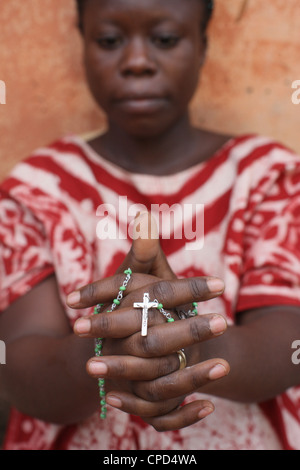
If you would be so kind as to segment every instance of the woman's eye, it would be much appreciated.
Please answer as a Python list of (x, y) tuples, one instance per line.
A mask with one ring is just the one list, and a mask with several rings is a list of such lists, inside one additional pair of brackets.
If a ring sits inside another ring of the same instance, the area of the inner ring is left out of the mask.
[(159, 47), (162, 48), (170, 48), (175, 47), (178, 43), (180, 39), (178, 36), (174, 35), (158, 35), (160, 36), (155, 36), (153, 39), (153, 43)]
[(101, 47), (105, 49), (114, 49), (120, 46), (122, 42), (122, 38), (118, 36), (103, 36), (105, 37), (98, 38), (97, 41), (100, 46)]

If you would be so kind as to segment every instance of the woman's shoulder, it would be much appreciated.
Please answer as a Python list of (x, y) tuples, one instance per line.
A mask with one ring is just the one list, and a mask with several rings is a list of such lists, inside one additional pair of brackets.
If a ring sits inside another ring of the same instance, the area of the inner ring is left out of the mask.
[(243, 134), (231, 137), (226, 144), (232, 148), (236, 153), (236, 154), (240, 153), (244, 156), (251, 155), (259, 150), (261, 151), (261, 154), (271, 153), (275, 150), (281, 151), (287, 153), (287, 154), (296, 156), (297, 154), (293, 149), (286, 144), (277, 140), (271, 136), (263, 135), (252, 133)]
[(38, 148), (30, 155), (19, 162), (5, 178), (0, 185), (0, 201), (6, 200), (10, 199), (21, 207), (24, 207), (38, 213), (50, 207), (77, 204), (80, 200), (88, 197), (94, 184), (94, 175), (91, 169), (91, 161), (85, 149), (85, 143), (83, 138), (71, 135), (61, 138), (43, 147)]
[(90, 165), (89, 158), (85, 146), (85, 142), (82, 137), (73, 135), (68, 135), (53, 141), (47, 145), (39, 147), (29, 155), (19, 161), (1, 183), (2, 190), (7, 190), (12, 188), (16, 184), (26, 184), (30, 186), (44, 185), (44, 187), (52, 184), (59, 179), (63, 180), (85, 174)]
[(43, 146), (41, 146), (34, 150), (31, 154), (24, 158), (13, 168), (12, 173), (14, 173), (19, 166), (26, 165), (31, 165), (37, 167), (46, 167), (51, 165), (51, 162), (55, 162), (58, 164), (63, 163), (69, 159), (75, 157), (85, 159), (84, 140), (82, 137), (75, 135), (68, 135), (57, 139)]
[(221, 157), (216, 160), (228, 160), (233, 164), (239, 164), (246, 161), (249, 165), (268, 156), (270, 162), (274, 159), (283, 158), (283, 160), (287, 158), (299, 158), (296, 152), (291, 149), (288, 145), (280, 142), (272, 137), (255, 133), (244, 133), (237, 135), (233, 135), (199, 129), (199, 145), (203, 154), (201, 157), (201, 161), (210, 160), (214, 157)]
[(300, 155), (289, 146), (269, 136), (254, 134), (245, 134), (233, 137), (226, 142), (224, 146), (220, 150), (220, 152), (225, 153), (230, 161), (238, 167), (239, 171), (243, 171), (254, 167), (263, 171), (274, 166), (296, 166), (300, 165)]

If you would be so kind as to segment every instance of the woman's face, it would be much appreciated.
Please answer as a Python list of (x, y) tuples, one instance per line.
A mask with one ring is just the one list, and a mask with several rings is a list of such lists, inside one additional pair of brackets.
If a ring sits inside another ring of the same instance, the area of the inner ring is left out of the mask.
[(119, 0), (86, 0), (83, 19), (86, 75), (90, 89), (96, 101), (107, 114), (110, 124), (119, 127), (129, 134), (141, 137), (158, 135), (164, 132), (186, 114), (188, 106), (197, 86), (200, 68), (205, 54), (205, 44), (203, 32), (200, 27), (203, 17), (203, 6), (199, 0)]

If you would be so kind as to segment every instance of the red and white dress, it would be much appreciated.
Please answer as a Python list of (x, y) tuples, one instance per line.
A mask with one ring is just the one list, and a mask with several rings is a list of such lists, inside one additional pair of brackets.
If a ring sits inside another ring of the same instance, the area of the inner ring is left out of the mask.
[[(226, 289), (223, 297), (199, 304), (200, 313), (216, 312), (226, 316), (229, 324), (234, 322), (238, 312), (263, 306), (282, 305), (300, 306), (300, 158), (291, 151), (267, 138), (249, 135), (232, 139), (208, 161), (171, 176), (157, 176), (132, 174), (107, 161), (95, 153), (89, 145), (78, 137), (70, 136), (39, 150), (18, 165), (0, 188), (0, 311), (4, 310), (14, 301), (50, 274), (55, 272), (63, 304), (71, 291), (95, 280), (112, 275), (123, 260), (131, 244), (127, 226), (132, 220), (124, 207), (130, 212), (134, 204), (141, 204), (150, 210), (154, 207), (173, 208), (176, 224), (191, 228), (191, 212), (185, 208), (204, 209), (204, 231), (196, 246), (182, 229), (183, 237), (171, 236), (162, 238), (162, 246), (175, 273), (180, 277), (205, 275), (221, 277), (225, 281)], [(45, 423), (12, 409), (4, 449), (81, 449), (122, 450), (143, 449), (148, 450), (245, 449), (300, 449), (300, 386), (263, 405), (238, 403), (213, 397), (215, 412), (200, 423), (176, 432), (158, 433), (140, 419), (110, 408), (106, 421), (100, 420), (97, 414), (74, 426), (61, 426)], [(78, 315), (88, 313), (75, 311), (66, 307), (66, 312), (72, 325)], [(105, 231), (101, 221), (109, 212), (109, 228)], [(295, 340), (300, 340), (300, 332), (295, 332)], [(104, 215), (104, 207), (111, 209)]]

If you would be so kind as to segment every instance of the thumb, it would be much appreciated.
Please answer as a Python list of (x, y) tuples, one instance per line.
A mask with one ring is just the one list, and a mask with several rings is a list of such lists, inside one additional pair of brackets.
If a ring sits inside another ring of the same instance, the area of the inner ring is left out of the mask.
[(155, 218), (148, 212), (138, 213), (134, 221), (133, 232), (133, 239), (131, 248), (124, 261), (117, 271), (117, 273), (122, 272), (127, 268), (130, 267), (133, 272), (145, 273), (154, 275), (162, 279), (176, 279), (176, 276), (172, 270), (161, 247), (159, 239), (159, 234)]

